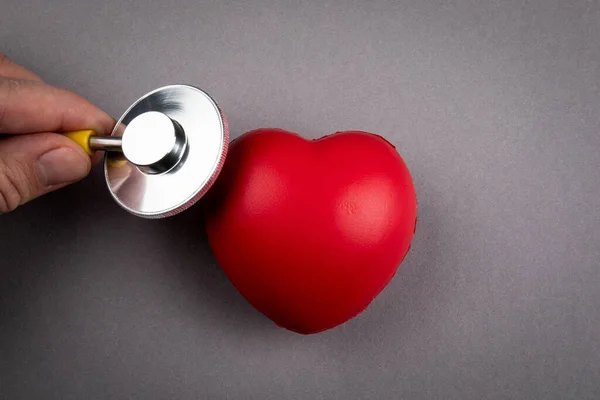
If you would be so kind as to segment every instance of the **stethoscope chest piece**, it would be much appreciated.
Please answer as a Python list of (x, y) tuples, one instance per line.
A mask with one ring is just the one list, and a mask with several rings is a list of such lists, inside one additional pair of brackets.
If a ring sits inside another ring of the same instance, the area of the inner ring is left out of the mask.
[(117, 122), (110, 137), (97, 137), (90, 145), (114, 150), (106, 152), (104, 162), (105, 179), (109, 190), (115, 201), (127, 211), (137, 216), (147, 218), (161, 218), (179, 213), (195, 203), (207, 192), (219, 173), (226, 156), (228, 143), (227, 123), (219, 107), (208, 94), (197, 88), (186, 85), (171, 85), (154, 90), (136, 101)]

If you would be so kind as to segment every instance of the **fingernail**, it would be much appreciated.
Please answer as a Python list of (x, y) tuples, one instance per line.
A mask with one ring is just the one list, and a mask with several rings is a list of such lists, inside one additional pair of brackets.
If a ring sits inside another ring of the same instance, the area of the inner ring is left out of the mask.
[(80, 155), (73, 150), (68, 148), (59, 148), (50, 151), (42, 155), (38, 160), (37, 165), (41, 183), (47, 186), (52, 186), (70, 183), (77, 181), (85, 177), (89, 171), (89, 163)]

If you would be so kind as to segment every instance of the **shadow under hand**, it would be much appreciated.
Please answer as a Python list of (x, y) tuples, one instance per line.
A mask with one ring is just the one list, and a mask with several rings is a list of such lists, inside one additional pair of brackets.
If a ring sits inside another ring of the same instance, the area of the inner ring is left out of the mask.
[(6, 319), (23, 315), (24, 311), (39, 299), (45, 287), (59, 288), (63, 286), (60, 281), (66, 271), (78, 269), (79, 254), (85, 257), (85, 253), (93, 253), (89, 246), (91, 238), (95, 234), (97, 217), (101, 216), (106, 224), (110, 224), (112, 200), (106, 190), (102, 172), (95, 168), (87, 179), (33, 200), (10, 213), (0, 216), (0, 326)]
[[(54, 302), (67, 291), (87, 289), (81, 301), (96, 302), (89, 293), (91, 286), (103, 305), (94, 303), (93, 307), (113, 307), (110, 319), (116, 319), (123, 313), (133, 312), (143, 301), (165, 301), (161, 307), (186, 314), (197, 324), (212, 323), (212, 329), (228, 334), (278, 332), (278, 328), (249, 304), (233, 286), (214, 258), (209, 246), (202, 215), (202, 204), (197, 204), (180, 214), (165, 219), (147, 220), (130, 215), (116, 205), (106, 189), (102, 172), (98, 168), (85, 180), (33, 201), (21, 207), (14, 212), (0, 217), (0, 325), (13, 318), (23, 318), (23, 311), (37, 301), (43, 292), (51, 296)], [(141, 290), (147, 286), (161, 293), (146, 294)], [(117, 301), (121, 298), (126, 299), (124, 304)]]

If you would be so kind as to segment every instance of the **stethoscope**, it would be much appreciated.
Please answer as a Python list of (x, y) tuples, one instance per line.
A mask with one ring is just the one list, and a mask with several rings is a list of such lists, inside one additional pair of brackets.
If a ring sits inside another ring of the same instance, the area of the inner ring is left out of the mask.
[(139, 98), (119, 119), (110, 136), (99, 136), (92, 129), (65, 133), (91, 155), (96, 151), (104, 151), (104, 172), (107, 186), (114, 200), (124, 209), (134, 215), (145, 218), (161, 218), (178, 214), (196, 203), (209, 189), (219, 173), (225, 159), (229, 141), (227, 123), (219, 106), (207, 93), (193, 86), (177, 84), (158, 88)]

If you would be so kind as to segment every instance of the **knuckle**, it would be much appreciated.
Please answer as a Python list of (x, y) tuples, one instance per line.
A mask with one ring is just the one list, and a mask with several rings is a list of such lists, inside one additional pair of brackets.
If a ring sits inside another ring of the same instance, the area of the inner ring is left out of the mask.
[(29, 200), (31, 193), (25, 171), (18, 163), (10, 167), (0, 159), (0, 213), (5, 213), (13, 211), (20, 205)]

